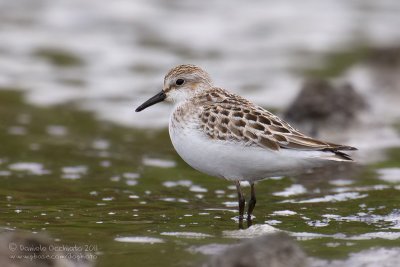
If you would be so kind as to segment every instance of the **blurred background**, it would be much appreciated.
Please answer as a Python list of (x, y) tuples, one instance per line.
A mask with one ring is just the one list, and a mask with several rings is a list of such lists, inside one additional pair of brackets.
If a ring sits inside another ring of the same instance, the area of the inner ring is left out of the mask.
[[(360, 165), (331, 170), (304, 181), (286, 177), (276, 181), (268, 180), (260, 184), (262, 192), (257, 216), (258, 223), (272, 225), (291, 232), (303, 232), (326, 235), (325, 239), (303, 241), (306, 252), (321, 258), (340, 258), (370, 246), (398, 246), (399, 227), (398, 194), (400, 179), (400, 30), (400, 2), (395, 0), (254, 1), (250, 3), (222, 0), (207, 2), (196, 1), (128, 0), (103, 1), (87, 0), (0, 0), (0, 195), (3, 212), (0, 221), (0, 227), (10, 230), (46, 231), (63, 243), (98, 243), (99, 267), (117, 262), (121, 265), (134, 262), (186, 266), (202, 260), (210, 251), (202, 247), (210, 244), (233, 243), (236, 237), (226, 237), (223, 231), (236, 229), (233, 213), (236, 209), (234, 191), (228, 183), (195, 172), (178, 157), (171, 146), (166, 128), (171, 107), (162, 103), (140, 113), (133, 112), (136, 107), (161, 89), (165, 73), (175, 65), (186, 63), (199, 65), (209, 72), (216, 85), (229, 89), (284, 117), (297, 127), (316, 137), (355, 146), (361, 150), (354, 155)], [(310, 209), (293, 203), (312, 200)], [(339, 232), (346, 236), (338, 241), (332, 236)], [(386, 239), (377, 233), (396, 232)], [(360, 240), (349, 246), (346, 238)], [(168, 252), (177, 254), (177, 259), (168, 258)], [(379, 238), (355, 238), (370, 234)], [(156, 259), (148, 256), (155, 253), (163, 255)], [(348, 209), (343, 208), (342, 201), (346, 201)]]

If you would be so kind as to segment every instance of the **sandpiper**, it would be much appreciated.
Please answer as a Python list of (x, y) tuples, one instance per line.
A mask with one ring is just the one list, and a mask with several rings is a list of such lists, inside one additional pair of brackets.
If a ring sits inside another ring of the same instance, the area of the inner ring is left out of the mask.
[(150, 106), (163, 101), (174, 102), (175, 106), (170, 117), (169, 126), (169, 132), (172, 143), (175, 149), (185, 162), (194, 168), (209, 175), (226, 179), (234, 182), (237, 188), (239, 209), (239, 219), (242, 220), (244, 215), (245, 199), (240, 187), (240, 181), (248, 181), (251, 186), (251, 195), (248, 205), (247, 217), (250, 221), (256, 201), (254, 182), (271, 176), (295, 174), (311, 168), (321, 166), (330, 161), (352, 161), (351, 157), (342, 151), (357, 149), (346, 145), (340, 145), (314, 139), (302, 133), (272, 113), (242, 97), (221, 88), (214, 86), (209, 74), (199, 67), (194, 65), (180, 65), (171, 69), (165, 76), (163, 89), (137, 108), (135, 112), (139, 112)]

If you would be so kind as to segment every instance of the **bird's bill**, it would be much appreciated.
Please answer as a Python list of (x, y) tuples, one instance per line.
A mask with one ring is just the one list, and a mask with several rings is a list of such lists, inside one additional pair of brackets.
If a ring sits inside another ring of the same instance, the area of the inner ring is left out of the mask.
[(166, 93), (165, 95), (164, 91), (162, 91), (160, 92), (146, 101), (138, 107), (138, 108), (134, 111), (139, 112), (157, 103), (162, 102), (166, 97)]

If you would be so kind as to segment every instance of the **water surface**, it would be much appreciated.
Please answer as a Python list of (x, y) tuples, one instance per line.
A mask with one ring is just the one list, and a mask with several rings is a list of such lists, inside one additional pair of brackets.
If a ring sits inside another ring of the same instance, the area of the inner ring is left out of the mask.
[[(38, 233), (46, 232), (60, 244), (90, 245), (94, 250), (97, 266), (195, 266), (222, 249), (243, 239), (275, 231), (285, 231), (294, 237), (314, 261), (314, 266), (323, 266), (333, 259), (333, 266), (359, 266), (372, 257), (395, 267), (397, 262), (386, 258), (396, 254), (400, 245), (400, 110), (399, 49), (400, 31), (392, 25), (399, 25), (400, 2), (391, 0), (379, 1), (257, 1), (250, 4), (221, 0), (203, 5), (196, 1), (99, 1), (65, 0), (10, 1), (2, 0), (0, 6), (0, 228)], [(161, 89), (164, 72), (179, 63), (194, 63), (205, 67), (219, 84), (281, 114), (298, 92), (303, 81), (311, 76), (350, 82), (366, 100), (368, 108), (360, 113), (352, 128), (333, 125), (321, 131), (322, 138), (357, 146), (361, 150), (354, 154), (359, 163), (330, 168), (298, 177), (276, 177), (257, 184), (257, 202), (253, 227), (238, 231), (235, 187), (228, 182), (201, 174), (184, 163), (172, 148), (166, 128), (170, 107), (161, 104), (139, 114), (134, 114), (134, 107)], [(371, 59), (378, 54), (389, 60), (371, 63)]]
[(201, 174), (187, 166), (175, 153), (170, 143), (166, 130), (154, 131), (134, 130), (95, 120), (91, 114), (72, 110), (68, 105), (52, 108), (38, 108), (23, 103), (20, 94), (12, 91), (1, 91), (1, 135), (0, 196), (2, 209), (1, 226), (7, 229), (21, 229), (37, 232), (46, 231), (59, 242), (70, 244), (84, 244), (97, 245), (97, 266), (129, 266), (140, 264), (146, 266), (187, 266), (196, 264), (225, 244), (232, 244), (243, 238), (255, 236), (272, 231), (283, 230), (296, 237), (308, 254), (320, 259), (343, 259), (353, 252), (358, 252), (371, 247), (399, 247), (400, 224), (399, 195), (400, 186), (398, 178), (400, 149), (396, 148), (387, 150), (388, 160), (369, 165), (335, 169), (320, 173), (309, 174), (301, 178), (284, 177), (266, 180), (257, 184), (258, 200), (253, 227), (239, 231), (236, 219), (236, 195), (234, 187), (228, 182)]

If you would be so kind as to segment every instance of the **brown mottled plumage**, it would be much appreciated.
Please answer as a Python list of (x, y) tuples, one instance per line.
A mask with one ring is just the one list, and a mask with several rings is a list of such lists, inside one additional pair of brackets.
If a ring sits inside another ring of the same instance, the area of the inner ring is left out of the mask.
[[(194, 97), (192, 103), (192, 108), (198, 115), (201, 130), (210, 137), (208, 138), (229, 141), (233, 141), (248, 146), (254, 145), (273, 150), (285, 149), (308, 150), (315, 150), (332, 151), (339, 157), (343, 159), (350, 160), (349, 156), (339, 150), (356, 150), (353, 147), (335, 144), (314, 139), (303, 134), (278, 117), (266, 110), (237, 95), (230, 93), (222, 88), (212, 87), (210, 89), (202, 91)], [(178, 111), (179, 116), (173, 116), (177, 120), (189, 111)]]
[(248, 219), (251, 219), (251, 215), (256, 203), (254, 182), (265, 178), (269, 176), (295, 174), (306, 169), (322, 166), (324, 162), (335, 161), (351, 161), (350, 156), (341, 151), (355, 150), (354, 147), (330, 143), (311, 138), (300, 132), (278, 117), (266, 110), (239, 96), (213, 85), (211, 78), (205, 71), (195, 65), (180, 65), (170, 70), (165, 77), (163, 90), (145, 102), (135, 110), (138, 112), (161, 101), (174, 102), (175, 107), (170, 118), (169, 131), (172, 143), (180, 156), (192, 167), (207, 174), (234, 181), (238, 192), (239, 219), (243, 219), (245, 200), (240, 188), (240, 181), (249, 181), (251, 186), (251, 196), (248, 208)]

